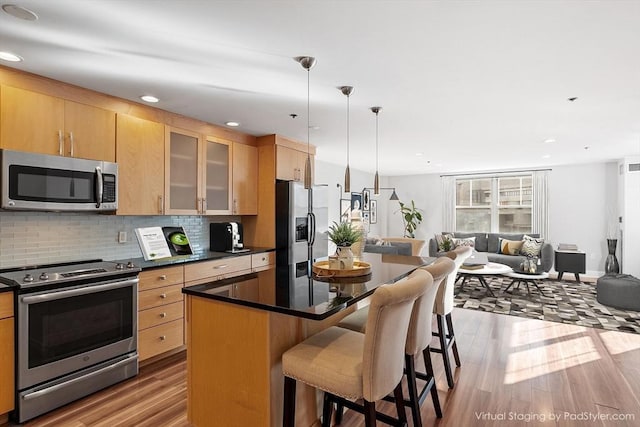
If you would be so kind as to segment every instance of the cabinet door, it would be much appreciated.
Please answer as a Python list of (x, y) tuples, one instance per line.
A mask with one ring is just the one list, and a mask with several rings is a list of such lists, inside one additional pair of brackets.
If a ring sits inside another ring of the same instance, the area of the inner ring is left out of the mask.
[(204, 209), (208, 215), (227, 214), (231, 214), (231, 182), (232, 176), (231, 172), (232, 142), (210, 137), (208, 137), (204, 145), (204, 151), (203, 155), (204, 161), (202, 182), (205, 184), (200, 196), (204, 198)]
[(258, 155), (257, 148), (243, 144), (235, 143), (233, 147), (233, 214), (242, 215), (257, 215), (258, 195)]
[(164, 204), (163, 200), (164, 192), (164, 125), (154, 122), (118, 113), (117, 120), (117, 141), (116, 160), (119, 166), (118, 210), (117, 215), (155, 215), (163, 213)]
[(3, 378), (0, 382), (0, 415), (11, 411), (14, 407), (14, 318), (10, 317), (0, 320), (0, 378)]
[[(305, 166), (308, 154), (305, 152), (296, 151), (297, 165), (299, 172), (300, 177), (299, 181), (304, 181)], [(311, 182), (314, 183), (314, 156), (310, 154), (311, 172), (311, 178), (312, 178)]]
[(115, 119), (115, 113), (104, 109), (69, 101), (65, 101), (64, 113), (66, 148), (65, 156), (115, 162), (115, 134), (116, 130)]
[(193, 215), (202, 212), (203, 198), (199, 196), (200, 178), (198, 165), (200, 156), (201, 138), (197, 133), (167, 127), (165, 139), (165, 214), (178, 214)]
[(8, 86), (3, 86), (1, 92), (0, 109), (0, 147), (7, 149), (56, 155), (64, 155), (64, 101), (58, 98)]
[(297, 151), (283, 146), (278, 145), (276, 148), (276, 178), (278, 179), (290, 181), (300, 181), (301, 177), (303, 178), (299, 169)]

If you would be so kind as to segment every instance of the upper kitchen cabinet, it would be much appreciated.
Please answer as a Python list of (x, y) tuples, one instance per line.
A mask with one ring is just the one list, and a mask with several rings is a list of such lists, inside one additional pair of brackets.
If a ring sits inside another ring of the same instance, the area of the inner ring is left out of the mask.
[[(278, 179), (290, 181), (304, 181), (304, 173), (305, 163), (308, 155), (306, 151), (302, 151), (282, 145), (276, 145), (276, 163), (277, 167), (276, 174), (276, 178)], [(313, 172), (314, 156), (311, 154), (312, 176), (313, 178)]]
[(233, 214), (238, 215), (257, 215), (258, 211), (258, 151), (256, 147), (238, 143), (233, 143), (233, 166), (232, 170), (233, 174)]
[(164, 149), (165, 128), (163, 124), (123, 114), (118, 114), (116, 130), (116, 160), (119, 167), (118, 196), (119, 200), (117, 214), (122, 215), (155, 215), (164, 213)]
[(208, 215), (229, 214), (232, 212), (231, 206), (232, 178), (232, 142), (213, 137), (205, 138), (203, 158), (205, 159), (202, 169), (203, 175), (202, 180), (204, 187), (202, 194), (204, 198), (204, 213)]
[(0, 95), (0, 147), (9, 149), (115, 162), (115, 113), (104, 109), (74, 102), (56, 97), (9, 86), (3, 86)]
[(165, 147), (165, 213), (169, 214), (204, 215), (212, 215), (231, 214), (231, 180), (232, 142), (213, 137), (203, 138), (199, 133), (173, 128), (167, 128)]

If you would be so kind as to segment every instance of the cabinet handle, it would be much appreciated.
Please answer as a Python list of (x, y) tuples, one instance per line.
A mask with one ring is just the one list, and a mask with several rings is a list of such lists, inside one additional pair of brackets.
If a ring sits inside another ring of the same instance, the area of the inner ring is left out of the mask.
[(162, 280), (166, 280), (167, 278), (167, 276), (166, 275), (163, 275), (159, 276), (159, 279)]
[(158, 213), (162, 214), (163, 212), (163, 196), (158, 196)]
[(73, 132), (69, 132), (70, 146), (70, 156), (73, 157), (74, 157), (74, 139)]
[(229, 266), (225, 264), (224, 265), (214, 266), (213, 269), (221, 269), (226, 268)]
[(164, 313), (160, 313), (160, 318), (164, 318), (166, 317), (166, 313), (162, 312)]
[(58, 130), (58, 135), (59, 151), (59, 155), (62, 156), (64, 155), (64, 141), (63, 134), (61, 130)]
[(202, 200), (202, 214), (206, 214), (207, 208), (207, 200), (208, 199), (204, 198)]
[(233, 213), (237, 213), (237, 201), (235, 198), (233, 201)]
[(166, 297), (167, 297), (165, 293), (161, 294), (160, 293), (160, 298), (162, 299), (166, 299)]
[(262, 257), (262, 261), (265, 261), (267, 259), (264, 257)]
[(163, 335), (158, 338), (162, 341), (165, 341), (166, 340), (166, 336), (164, 335)]

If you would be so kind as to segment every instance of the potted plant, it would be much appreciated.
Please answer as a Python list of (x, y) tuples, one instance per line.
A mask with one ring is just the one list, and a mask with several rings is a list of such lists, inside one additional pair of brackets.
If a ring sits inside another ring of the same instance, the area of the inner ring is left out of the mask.
[(335, 220), (328, 230), (328, 237), (336, 246), (336, 253), (339, 263), (339, 269), (348, 269), (353, 268), (353, 254), (351, 251), (351, 245), (360, 240), (363, 236), (363, 232), (360, 230), (352, 228), (351, 223), (347, 222), (336, 223)]
[(415, 231), (423, 219), (421, 214), (420, 209), (416, 208), (415, 204), (412, 199), (410, 205), (399, 201), (400, 210), (402, 217), (404, 229), (404, 237), (415, 238)]

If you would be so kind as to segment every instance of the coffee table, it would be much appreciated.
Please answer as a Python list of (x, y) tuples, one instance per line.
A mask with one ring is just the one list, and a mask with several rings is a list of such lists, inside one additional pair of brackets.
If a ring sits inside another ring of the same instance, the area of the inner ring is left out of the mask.
[(486, 288), (488, 294), (495, 298), (495, 295), (490, 288), (486, 280), (485, 276), (493, 276), (506, 274), (512, 272), (512, 268), (506, 265), (497, 263), (489, 262), (481, 268), (469, 269), (465, 269), (464, 263), (459, 269), (458, 274), (463, 279), (457, 293), (461, 291), (465, 283), (471, 278), (477, 278), (482, 285)]
[(507, 292), (511, 286), (516, 285), (513, 289), (519, 288), (520, 284), (523, 283), (527, 286), (527, 295), (530, 295), (529, 283), (534, 285), (541, 295), (545, 295), (538, 285), (537, 280), (542, 280), (546, 279), (550, 276), (547, 272), (535, 273), (534, 274), (515, 271), (509, 272), (504, 274), (504, 275), (513, 279), (512, 281), (503, 292)]

